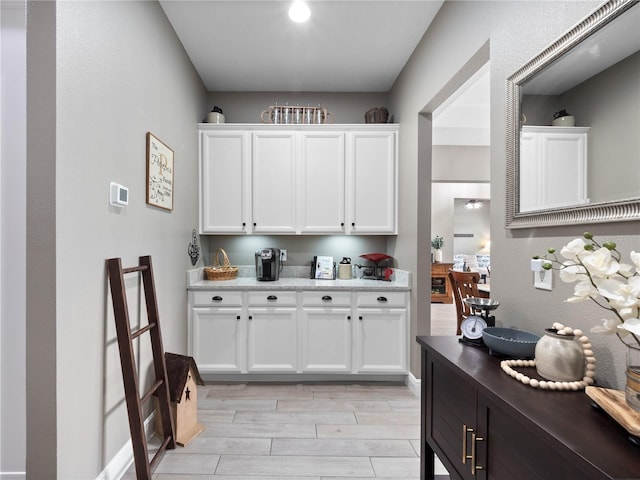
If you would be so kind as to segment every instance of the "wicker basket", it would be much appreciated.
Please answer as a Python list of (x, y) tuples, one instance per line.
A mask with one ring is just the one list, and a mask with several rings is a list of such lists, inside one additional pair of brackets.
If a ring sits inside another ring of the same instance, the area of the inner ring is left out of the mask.
[[(206, 267), (204, 269), (207, 280), (231, 280), (236, 278), (238, 273), (239, 267), (230, 265), (229, 259), (224, 249), (218, 248), (215, 253), (212, 267)], [(221, 253), (223, 258), (223, 262), (221, 265), (219, 257)]]

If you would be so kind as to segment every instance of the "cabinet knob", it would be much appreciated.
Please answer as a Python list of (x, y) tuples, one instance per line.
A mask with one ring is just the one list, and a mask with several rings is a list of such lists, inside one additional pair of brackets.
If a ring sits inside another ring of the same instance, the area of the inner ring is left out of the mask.
[(256, 227), (257, 225), (256, 221), (255, 223), (254, 221), (253, 226)]
[(344, 225), (344, 222), (341, 222), (340, 226), (343, 227), (344, 227), (345, 223)]
[(277, 296), (273, 295), (269, 295), (268, 297), (267, 295), (267, 300), (270, 301), (276, 301), (278, 299)]
[(252, 315), (248, 316), (248, 320), (252, 320), (254, 318), (251, 316)]
[(213, 296), (212, 299), (213, 302), (220, 302), (224, 299), (221, 296), (217, 295), (215, 296)]
[(351, 321), (349, 320), (351, 320), (351, 316), (349, 314), (347, 317), (347, 320)]
[(378, 297), (377, 296), (377, 301), (383, 303), (388, 301), (388, 299), (386, 297), (382, 296)]
[(238, 320), (242, 319), (241, 318), (240, 314), (239, 316), (238, 314), (236, 318), (238, 319), (236, 320)]
[(243, 222), (242, 225), (242, 227), (246, 227), (246, 222)]
[(322, 301), (331, 301), (332, 299), (333, 298), (329, 295), (325, 295), (322, 297)]
[(355, 222), (352, 222), (351, 225), (353, 227), (355, 227)]
[(363, 316), (359, 316), (359, 320), (362, 321), (363, 320)]

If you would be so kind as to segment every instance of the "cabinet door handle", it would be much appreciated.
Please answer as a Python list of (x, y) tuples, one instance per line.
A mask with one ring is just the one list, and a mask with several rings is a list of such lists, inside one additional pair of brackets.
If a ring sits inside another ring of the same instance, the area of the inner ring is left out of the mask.
[(343, 227), (344, 227), (344, 222), (341, 222), (340, 226)]
[(255, 223), (254, 221), (253, 226), (256, 227), (257, 225), (256, 221)]
[(355, 222), (352, 222), (351, 225), (353, 227), (355, 227)]
[(267, 295), (267, 300), (270, 301), (276, 301), (278, 299), (277, 296), (273, 295), (269, 295), (268, 297)]
[(322, 301), (331, 301), (332, 299), (333, 298), (329, 295), (325, 295), (322, 297)]
[(463, 424), (463, 429), (462, 450), (462, 464), (466, 464), (467, 459), (473, 458), (472, 457), (472, 456), (467, 455), (467, 443), (468, 433), (472, 433), (474, 431), (472, 428), (468, 428), (466, 424)]
[(483, 470), (483, 466), (477, 465), (476, 450), (476, 443), (485, 439), (476, 435), (476, 433), (472, 433), (471, 457), (471, 474), (476, 475), (476, 470)]
[(212, 299), (213, 302), (220, 302), (224, 299), (221, 296), (217, 295), (215, 296), (213, 296)]
[(240, 314), (239, 316), (238, 314), (236, 318), (238, 319), (236, 320), (238, 320), (242, 319), (241, 318)]
[(248, 320), (252, 320), (254, 318), (251, 316), (252, 315), (248, 316)]
[(246, 222), (243, 222), (242, 225), (242, 227), (246, 227)]
[(388, 299), (386, 297), (382, 296), (378, 297), (377, 296), (377, 301), (379, 302), (383, 302), (383, 303), (388, 301)]
[(363, 320), (363, 316), (359, 316), (359, 320), (362, 321)]
[(351, 316), (349, 314), (347, 317), (348, 322), (349, 321), (351, 320)]

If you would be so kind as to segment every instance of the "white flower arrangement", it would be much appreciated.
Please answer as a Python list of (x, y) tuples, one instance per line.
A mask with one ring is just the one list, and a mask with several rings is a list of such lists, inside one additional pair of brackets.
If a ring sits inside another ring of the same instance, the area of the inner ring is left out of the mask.
[(543, 258), (542, 267), (546, 270), (557, 269), (562, 281), (569, 283), (577, 282), (572, 296), (565, 301), (569, 303), (576, 303), (591, 299), (600, 307), (612, 313), (614, 317), (602, 319), (602, 325), (593, 327), (591, 332), (605, 334), (616, 334), (623, 343), (628, 344), (623, 338), (629, 336), (640, 347), (640, 252), (631, 251), (630, 258), (633, 265), (621, 263), (621, 255), (614, 242), (605, 242), (601, 245), (594, 239), (592, 233), (586, 232), (582, 238), (576, 238), (562, 248), (559, 255), (566, 260), (560, 262), (553, 248), (548, 249), (548, 255), (533, 258)]

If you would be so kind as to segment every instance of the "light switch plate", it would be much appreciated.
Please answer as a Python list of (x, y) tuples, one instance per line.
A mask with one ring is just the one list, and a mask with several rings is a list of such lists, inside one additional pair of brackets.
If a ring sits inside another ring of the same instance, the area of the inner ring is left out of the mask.
[(110, 182), (110, 203), (112, 206), (121, 207), (128, 205), (129, 192), (128, 188), (114, 182)]
[(534, 287), (538, 289), (547, 290), (552, 290), (553, 276), (553, 270), (542, 270), (533, 272), (534, 278)]

